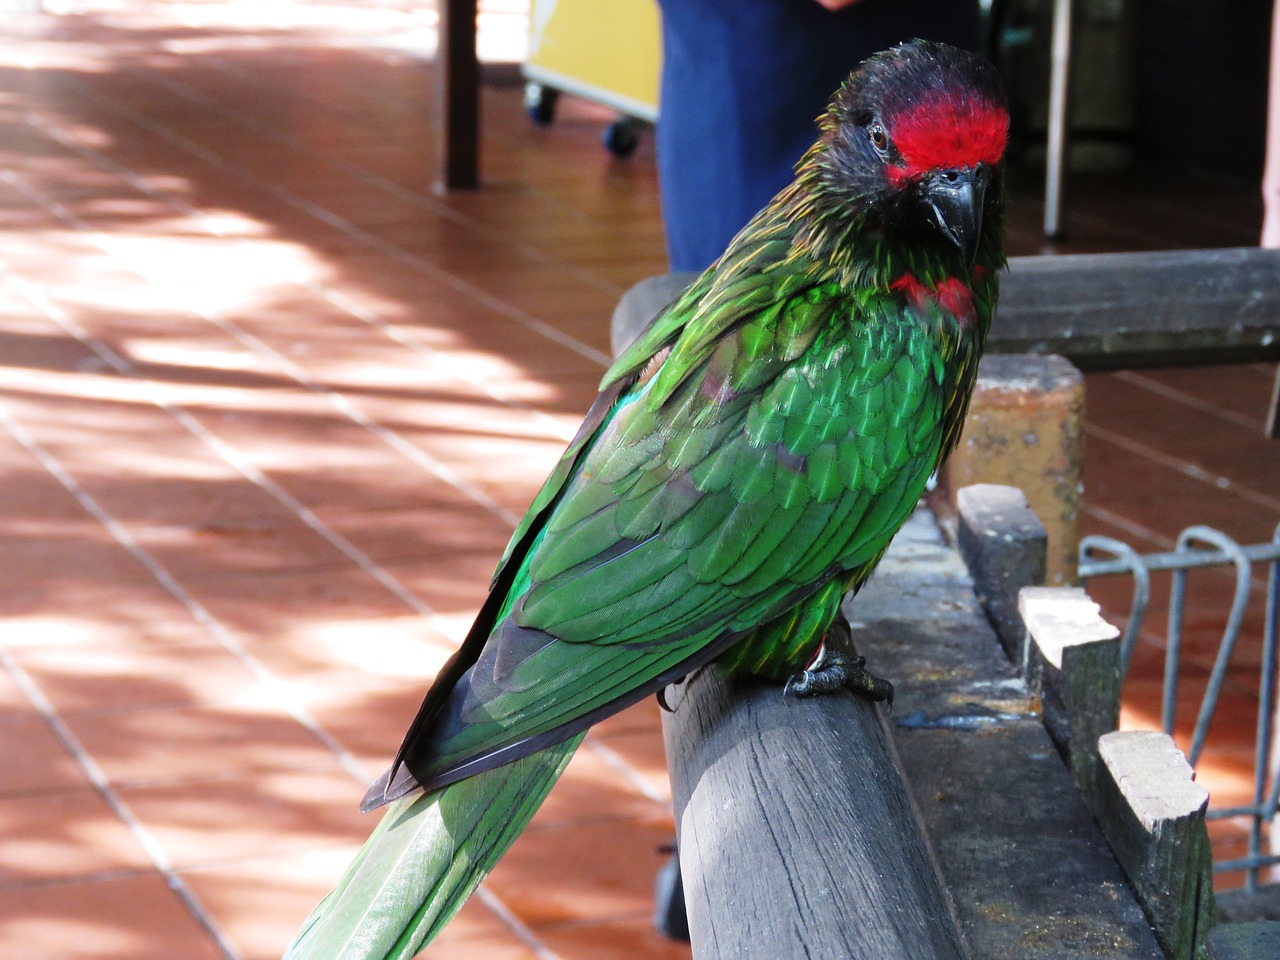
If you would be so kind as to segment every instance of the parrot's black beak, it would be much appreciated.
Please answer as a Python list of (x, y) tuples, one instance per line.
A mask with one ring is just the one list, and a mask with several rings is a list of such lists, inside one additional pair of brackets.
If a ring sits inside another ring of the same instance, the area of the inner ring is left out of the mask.
[(924, 182), (924, 197), (934, 223), (942, 233), (964, 253), (968, 265), (972, 266), (976, 255), (982, 223), (988, 177), (985, 167), (978, 165), (971, 168), (938, 170)]

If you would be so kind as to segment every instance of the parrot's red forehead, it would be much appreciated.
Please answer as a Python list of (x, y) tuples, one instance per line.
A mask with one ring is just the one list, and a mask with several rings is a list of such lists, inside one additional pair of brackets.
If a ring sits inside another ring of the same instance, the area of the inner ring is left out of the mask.
[(1003, 106), (976, 97), (942, 93), (933, 93), (926, 98), (902, 110), (888, 120), (890, 135), (902, 159), (901, 163), (889, 166), (889, 177), (896, 182), (936, 168), (970, 167), (980, 163), (998, 163), (1004, 152), (1008, 135), (1009, 117)]

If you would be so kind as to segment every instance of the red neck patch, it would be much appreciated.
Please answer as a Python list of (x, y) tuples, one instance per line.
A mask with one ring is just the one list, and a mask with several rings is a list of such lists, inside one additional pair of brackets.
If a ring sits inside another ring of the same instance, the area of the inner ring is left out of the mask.
[(1010, 117), (1003, 108), (984, 99), (943, 92), (935, 92), (885, 121), (902, 160), (901, 164), (888, 167), (889, 180), (896, 183), (933, 169), (971, 167), (979, 163), (997, 164), (1005, 151)]
[[(890, 283), (890, 289), (902, 294), (913, 307), (924, 313), (932, 304), (953, 316), (964, 326), (972, 325), (978, 319), (971, 289), (956, 277), (945, 277), (932, 289), (908, 271)], [(982, 268), (975, 269), (975, 279), (981, 274)]]

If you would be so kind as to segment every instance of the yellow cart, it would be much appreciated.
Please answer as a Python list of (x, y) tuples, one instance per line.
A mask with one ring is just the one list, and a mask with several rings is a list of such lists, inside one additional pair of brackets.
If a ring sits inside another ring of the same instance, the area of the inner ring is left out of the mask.
[(524, 100), (532, 120), (540, 125), (552, 123), (557, 97), (561, 91), (612, 107), (619, 112), (619, 119), (606, 130), (603, 144), (615, 155), (626, 156), (635, 149), (642, 126), (656, 122), (661, 52), (660, 18), (656, 0), (534, 0), (531, 7), (529, 56), (522, 70), (527, 82)]

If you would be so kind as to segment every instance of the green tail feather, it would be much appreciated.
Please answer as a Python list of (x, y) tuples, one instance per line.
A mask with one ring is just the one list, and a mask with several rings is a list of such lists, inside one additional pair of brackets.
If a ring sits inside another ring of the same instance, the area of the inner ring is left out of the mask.
[(407, 797), (393, 804), (334, 889), (311, 913), (284, 960), (402, 960), (413, 956), (443, 928), (514, 841), (542, 803), (584, 736), (580, 735), (527, 757), (466, 779), (429, 794)]

